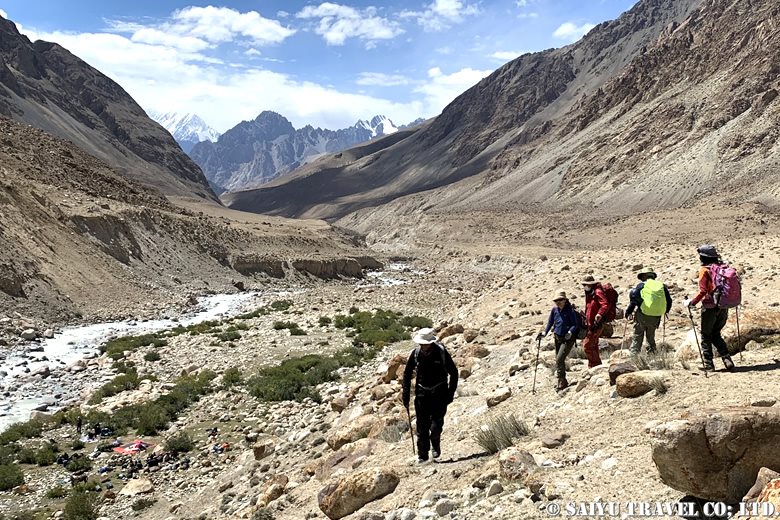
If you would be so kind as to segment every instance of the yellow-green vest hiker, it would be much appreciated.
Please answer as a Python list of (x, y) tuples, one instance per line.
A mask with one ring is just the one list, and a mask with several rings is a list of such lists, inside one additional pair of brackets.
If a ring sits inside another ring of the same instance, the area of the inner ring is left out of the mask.
[(632, 342), (630, 349), (632, 353), (639, 353), (646, 337), (648, 345), (647, 351), (653, 353), (656, 349), (655, 332), (661, 324), (662, 316), (670, 311), (672, 306), (672, 300), (667, 287), (661, 282), (656, 280), (657, 274), (651, 269), (645, 269), (639, 272), (637, 276), (640, 282), (630, 293), (630, 303), (626, 311), (626, 318), (634, 320), (634, 330)]

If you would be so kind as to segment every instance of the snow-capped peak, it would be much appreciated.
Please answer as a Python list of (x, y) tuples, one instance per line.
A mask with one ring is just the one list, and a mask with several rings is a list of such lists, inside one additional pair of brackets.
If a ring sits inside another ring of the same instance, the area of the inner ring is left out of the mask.
[(158, 113), (150, 110), (149, 115), (162, 126), (167, 129), (176, 140), (180, 142), (199, 142), (208, 140), (214, 142), (219, 138), (220, 134), (212, 128), (196, 114), (189, 113), (185, 114), (179, 114), (174, 112), (166, 113)]
[(388, 135), (396, 132), (399, 130), (390, 119), (383, 115), (376, 115), (370, 120), (359, 120), (355, 125), (355, 127), (365, 129), (371, 132), (373, 138), (374, 137)]

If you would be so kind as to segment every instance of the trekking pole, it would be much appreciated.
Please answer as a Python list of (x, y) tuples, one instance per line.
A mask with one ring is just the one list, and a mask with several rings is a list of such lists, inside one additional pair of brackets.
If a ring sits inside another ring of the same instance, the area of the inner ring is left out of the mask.
[(538, 339), (537, 353), (535, 365), (534, 376), (532, 388), (532, 394), (535, 394), (535, 385), (538, 367), (540, 349), (541, 347), (541, 338)]
[(625, 349), (625, 338), (627, 330), (628, 321), (630, 321), (626, 318), (624, 318), (624, 328), (623, 335), (621, 341), (621, 349)]
[(696, 341), (697, 346), (699, 350), (702, 363), (706, 379), (708, 377), (706, 365), (704, 361), (703, 354), (700, 343), (699, 344), (698, 336), (696, 332), (696, 328), (691, 308), (689, 305), (688, 311), (694, 334)]
[(735, 309), (736, 315), (737, 337), (738, 335), (738, 345), (740, 358), (740, 362), (744, 361), (743, 360), (742, 353), (743, 348), (741, 344), (741, 339), (739, 321), (739, 307), (738, 305)]
[(666, 313), (665, 315), (664, 313), (662, 320), (662, 344), (665, 351), (667, 348), (665, 338), (665, 328), (667, 317)]
[(413, 453), (414, 456), (416, 456), (415, 444), (414, 439), (414, 431), (412, 427), (412, 423), (409, 409), (410, 408), (406, 407), (407, 415), (409, 423), (410, 431), (410, 437), (412, 445)]

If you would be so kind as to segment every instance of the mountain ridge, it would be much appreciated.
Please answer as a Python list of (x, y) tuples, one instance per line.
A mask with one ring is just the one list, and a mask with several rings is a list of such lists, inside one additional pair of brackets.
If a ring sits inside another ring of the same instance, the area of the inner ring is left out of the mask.
[(310, 125), (297, 129), (284, 116), (272, 111), (263, 111), (252, 121), (243, 121), (221, 135), (215, 143), (202, 142), (192, 148), (190, 155), (200, 166), (216, 191), (237, 191), (265, 184), (324, 154), (338, 152), (368, 140), (397, 132), (399, 128), (386, 116), (378, 115), (368, 120), (358, 120), (353, 126), (337, 130), (324, 129)]
[(175, 112), (171, 112), (163, 113), (152, 110), (147, 112), (151, 118), (168, 130), (181, 147), (184, 152), (188, 154), (197, 143), (204, 141), (216, 141), (221, 134), (211, 127), (199, 116), (193, 113), (188, 113), (182, 114)]
[(202, 198), (217, 201), (200, 169), (181, 149), (172, 137), (160, 126), (149, 118), (140, 106), (115, 82), (58, 44), (41, 41), (32, 42), (20, 33), (13, 22), (0, 17), (0, 114), (71, 141), (89, 153), (113, 166), (124, 175), (170, 195)]

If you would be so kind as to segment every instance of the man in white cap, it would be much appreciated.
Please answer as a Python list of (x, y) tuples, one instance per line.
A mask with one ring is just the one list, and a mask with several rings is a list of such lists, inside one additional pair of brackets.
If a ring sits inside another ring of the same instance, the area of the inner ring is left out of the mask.
[(450, 355), (438, 340), (432, 328), (421, 328), (412, 339), (418, 346), (411, 352), (404, 371), (402, 400), (405, 408), (409, 409), (411, 389), (411, 381), (416, 368), (415, 395), (416, 428), (417, 434), (418, 462), (422, 463), (428, 460), (430, 450), (433, 458), (437, 459), (441, 453), (440, 443), (447, 406), (453, 401), (458, 381), (458, 371)]

